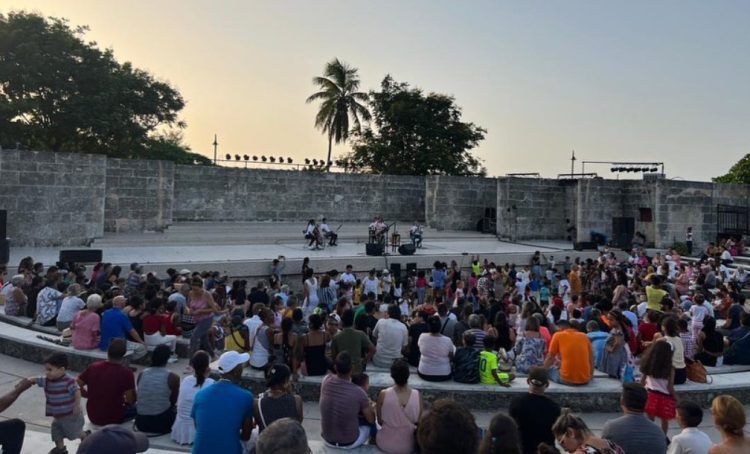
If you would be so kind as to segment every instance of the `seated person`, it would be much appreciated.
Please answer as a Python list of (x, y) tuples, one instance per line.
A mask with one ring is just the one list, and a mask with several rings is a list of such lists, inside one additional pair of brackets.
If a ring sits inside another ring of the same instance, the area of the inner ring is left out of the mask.
[(322, 233), (324, 237), (329, 239), (329, 246), (337, 246), (337, 240), (338, 236), (336, 232), (331, 229), (327, 223), (326, 218), (322, 218), (322, 221), (319, 228)]
[(423, 239), (423, 229), (421, 225), (416, 221), (411, 227), (409, 233), (410, 231), (410, 238), (415, 248), (421, 248)]

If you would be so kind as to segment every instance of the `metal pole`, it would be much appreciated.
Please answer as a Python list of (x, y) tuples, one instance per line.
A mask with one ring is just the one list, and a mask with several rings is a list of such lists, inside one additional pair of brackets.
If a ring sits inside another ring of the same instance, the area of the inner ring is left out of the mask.
[(576, 151), (572, 150), (571, 165), (571, 178), (573, 178), (574, 174), (574, 163), (576, 159), (575, 156), (575, 152)]
[(214, 139), (212, 146), (213, 144), (214, 150), (214, 165), (216, 165), (217, 161), (217, 149), (218, 145), (217, 136), (216, 133)]

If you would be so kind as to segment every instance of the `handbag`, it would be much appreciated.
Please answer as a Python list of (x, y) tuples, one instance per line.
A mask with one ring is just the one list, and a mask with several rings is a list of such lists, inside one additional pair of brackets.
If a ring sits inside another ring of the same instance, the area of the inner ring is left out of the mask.
[(692, 360), (686, 359), (686, 371), (687, 377), (691, 382), (698, 383), (712, 383), (712, 378), (708, 375), (707, 371), (703, 365), (699, 360)]

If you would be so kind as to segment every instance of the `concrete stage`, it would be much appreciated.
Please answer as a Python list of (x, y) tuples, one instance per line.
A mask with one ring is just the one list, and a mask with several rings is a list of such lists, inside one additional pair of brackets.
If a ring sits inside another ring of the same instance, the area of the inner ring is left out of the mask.
[[(131, 263), (137, 262), (144, 265), (145, 270), (163, 273), (167, 268), (222, 271), (233, 277), (267, 276), (272, 259), (284, 254), (287, 259), (286, 276), (300, 273), (302, 259), (308, 256), (314, 269), (321, 272), (332, 269), (343, 270), (347, 264), (352, 264), (357, 271), (388, 267), (390, 263), (416, 263), (419, 268), (430, 268), (435, 260), (447, 261), (454, 260), (467, 267), (473, 254), (497, 263), (527, 264), (533, 251), (540, 250), (546, 257), (555, 256), (559, 262), (567, 255), (588, 257), (594, 255), (596, 251), (576, 252), (568, 242), (543, 240), (520, 243), (501, 242), (493, 235), (469, 231), (441, 231), (425, 228), (423, 247), (412, 256), (402, 256), (388, 248), (388, 256), (374, 257), (365, 255), (365, 244), (367, 240), (367, 223), (344, 224), (339, 231), (339, 246), (316, 250), (308, 250), (302, 232), (305, 225), (301, 223), (262, 222), (200, 223), (175, 223), (163, 232), (148, 232), (136, 234), (108, 234), (92, 243), (91, 249), (103, 249), (103, 260), (126, 267)], [(60, 248), (38, 247), (11, 248), (10, 269), (23, 257), (29, 255), (47, 265), (58, 261)], [(399, 224), (394, 227), (402, 235), (402, 243), (409, 242), (407, 224)]]

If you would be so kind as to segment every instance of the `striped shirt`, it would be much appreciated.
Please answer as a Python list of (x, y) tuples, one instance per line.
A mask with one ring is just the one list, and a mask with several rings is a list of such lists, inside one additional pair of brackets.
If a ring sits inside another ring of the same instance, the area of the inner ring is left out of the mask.
[(37, 386), (44, 388), (46, 399), (46, 416), (51, 416), (57, 418), (73, 414), (76, 403), (76, 394), (79, 388), (74, 378), (66, 374), (59, 378), (54, 380), (49, 380), (45, 377), (41, 377), (37, 378)]

